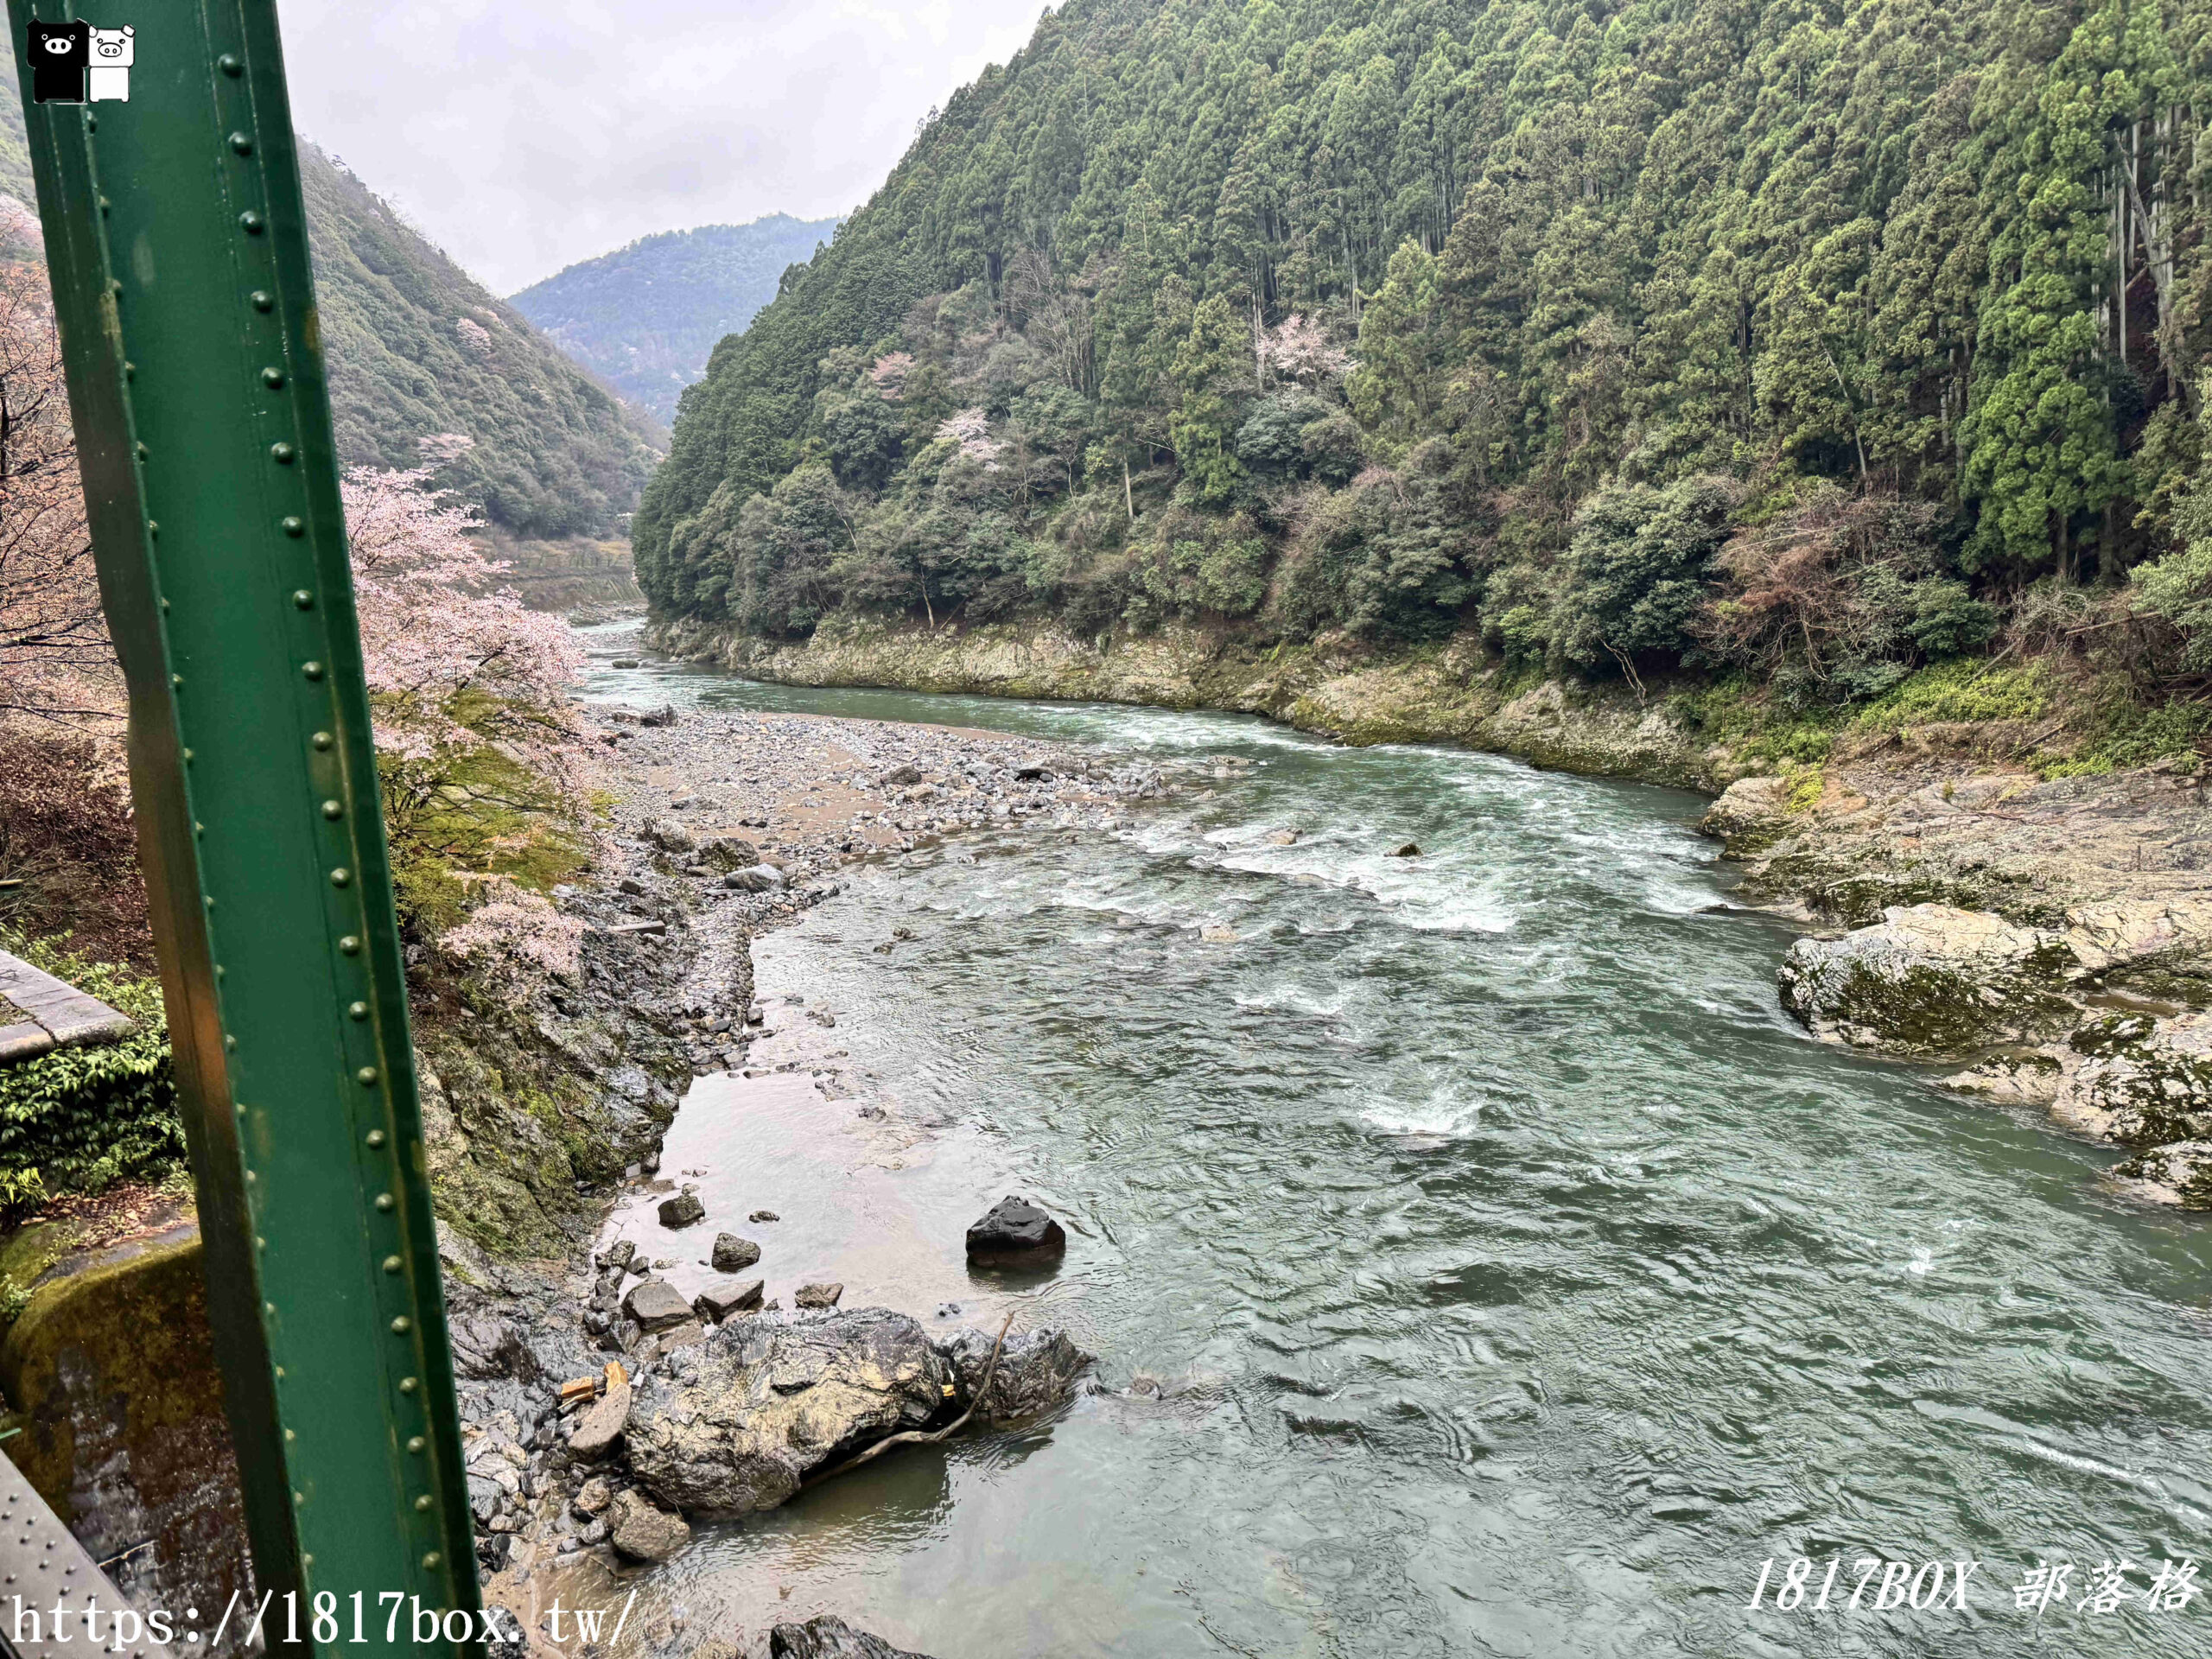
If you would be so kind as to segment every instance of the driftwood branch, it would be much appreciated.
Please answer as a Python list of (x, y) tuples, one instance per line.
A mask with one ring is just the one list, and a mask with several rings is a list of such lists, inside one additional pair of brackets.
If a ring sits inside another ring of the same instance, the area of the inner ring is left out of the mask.
[(967, 1410), (953, 1422), (937, 1431), (910, 1430), (893, 1433), (834, 1468), (819, 1472), (801, 1484), (801, 1491), (874, 1459), (893, 1446), (904, 1444), (932, 1444), (944, 1441), (965, 1426), (988, 1394), (1003, 1344), (1014, 1314), (1009, 1311), (996, 1338), (983, 1377)]

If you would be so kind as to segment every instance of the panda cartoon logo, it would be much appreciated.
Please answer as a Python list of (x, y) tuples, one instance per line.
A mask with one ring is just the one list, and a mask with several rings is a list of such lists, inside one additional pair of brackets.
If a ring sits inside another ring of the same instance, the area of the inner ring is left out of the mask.
[(134, 59), (134, 30), (129, 25), (118, 29), (90, 28), (89, 101), (129, 101), (129, 73)]
[(35, 103), (86, 103), (90, 59), (90, 26), (80, 21), (55, 24), (32, 21), (29, 24), (29, 54), (33, 67), (33, 92)]

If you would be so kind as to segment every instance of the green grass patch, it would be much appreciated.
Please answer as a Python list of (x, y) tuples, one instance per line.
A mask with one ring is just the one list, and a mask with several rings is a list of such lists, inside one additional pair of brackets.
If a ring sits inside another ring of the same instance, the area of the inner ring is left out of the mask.
[(1894, 733), (1915, 726), (1941, 723), (2034, 720), (2050, 712), (2059, 690), (2050, 671), (2039, 663), (2012, 667), (1978, 659), (1961, 659), (1938, 664), (1918, 671), (1863, 710), (1853, 722), (1861, 730)]

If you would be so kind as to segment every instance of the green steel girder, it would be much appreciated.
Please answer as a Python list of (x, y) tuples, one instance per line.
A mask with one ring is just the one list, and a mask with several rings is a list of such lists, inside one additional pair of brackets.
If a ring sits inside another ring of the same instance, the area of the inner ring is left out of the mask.
[[(272, 0), (153, 0), (99, 6), (92, 24), (135, 29), (128, 102), (36, 105), (26, 58), (28, 22), (71, 21), (79, 8), (52, 0), (10, 0), (24, 106), (104, 603), (130, 688), (132, 782), (200, 1207), (214, 1325), (261, 1590), (299, 1594), (302, 1646), (318, 1592), (349, 1599), (394, 1591), (442, 1610), (480, 1606), (408, 1021), (296, 156)], [(345, 1651), (384, 1646), (382, 1616), (365, 1620), (368, 1642)], [(264, 1634), (285, 1646), (288, 1623), (272, 1611)]]

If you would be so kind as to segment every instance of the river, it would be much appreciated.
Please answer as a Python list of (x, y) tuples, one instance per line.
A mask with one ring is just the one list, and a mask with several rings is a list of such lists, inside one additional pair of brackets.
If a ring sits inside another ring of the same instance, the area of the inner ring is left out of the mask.
[[(711, 1529), (646, 1583), (698, 1622), (824, 1607), (942, 1659), (1094, 1655), (2200, 1655), (2212, 1649), (2212, 1604), (2149, 1610), (2142, 1595), (2160, 1562), (2193, 1558), (2212, 1579), (2212, 1230), (2120, 1198), (2097, 1179), (2115, 1155), (1932, 1086), (1932, 1074), (1817, 1045), (1777, 1009), (1773, 976), (1790, 930), (1729, 903), (1730, 874), (1694, 829), (1698, 798), (1429, 747), (1346, 749), (1251, 718), (759, 684), (665, 664), (617, 671), (601, 630), (590, 695), (992, 727), (1128, 753), (1234, 755), (1211, 796), (1135, 813), (1113, 832), (984, 834), (855, 873), (849, 891), (754, 946), (760, 995), (783, 1009), (835, 1010), (835, 1037), (912, 1147), (848, 1175), (893, 1292), (958, 1294), (958, 1228), (1001, 1192), (1026, 1192), (1069, 1224), (1070, 1257), (1049, 1287), (970, 1286), (979, 1306), (1031, 1299), (1101, 1356), (1095, 1391), (1048, 1426), (899, 1454), (747, 1524)], [(851, 1115), (785, 1077), (780, 1098), (696, 1090), (670, 1145), (837, 1222), (837, 1180), (805, 1176), (807, 1114)], [(1863, 1558), (1983, 1562), (1955, 1607), (1844, 1611)], [(1827, 1611), (1772, 1611), (1773, 1590), (1795, 1557), (1844, 1563)], [(2039, 1560), (2072, 1564), (2066, 1594), (2037, 1615), (2017, 1608), (2014, 1587)], [(2075, 1605), (2101, 1562), (2126, 1560), (2131, 1598), (2107, 1613)], [(1761, 1611), (1746, 1609), (1769, 1557), (1777, 1561)]]

